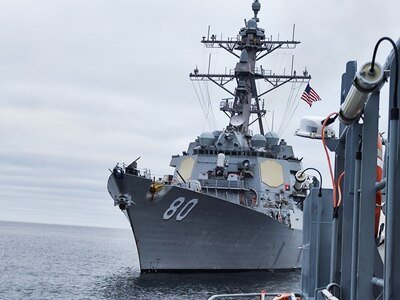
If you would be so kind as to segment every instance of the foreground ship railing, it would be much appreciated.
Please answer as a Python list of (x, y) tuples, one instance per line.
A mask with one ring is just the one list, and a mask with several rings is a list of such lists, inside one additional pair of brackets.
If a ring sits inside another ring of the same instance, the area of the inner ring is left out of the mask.
[(297, 300), (301, 299), (301, 294), (299, 293), (267, 293), (263, 291), (262, 291), (258, 293), (249, 293), (227, 294), (223, 294), (211, 296), (208, 300), (221, 299), (225, 300), (232, 299), (247, 299), (268, 300)]

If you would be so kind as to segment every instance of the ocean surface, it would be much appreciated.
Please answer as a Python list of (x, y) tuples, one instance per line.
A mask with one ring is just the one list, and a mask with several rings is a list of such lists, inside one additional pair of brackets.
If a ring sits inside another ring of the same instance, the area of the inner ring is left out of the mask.
[(206, 299), (214, 294), (259, 292), (263, 289), (268, 292), (300, 291), (300, 272), (261, 272), (194, 274), (140, 274), (138, 258), (132, 233), (127, 229), (112, 229), (72, 226), (9, 222), (0, 221), (0, 299), (150, 299), (154, 300), (175, 299)]

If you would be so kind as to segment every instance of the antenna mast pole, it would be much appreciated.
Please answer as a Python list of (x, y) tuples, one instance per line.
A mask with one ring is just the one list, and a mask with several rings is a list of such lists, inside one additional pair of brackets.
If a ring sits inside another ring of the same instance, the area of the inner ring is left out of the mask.
[[(262, 118), (266, 113), (265, 107), (260, 107), (260, 97), (290, 81), (295, 81), (298, 83), (308, 82), (312, 77), (305, 72), (299, 77), (293, 69), (293, 60), (292, 58), (291, 75), (276, 75), (269, 70), (264, 70), (261, 65), (260, 69), (256, 68), (256, 62), (267, 55), (278, 49), (294, 49), (300, 42), (294, 40), (295, 26), (293, 26), (293, 34), (292, 41), (285, 41), (266, 39), (264, 29), (258, 27), (257, 23), (259, 22), (258, 13), (261, 7), (259, 0), (254, 0), (252, 7), (254, 14), (253, 18), (245, 22), (245, 27), (241, 28), (236, 39), (218, 40), (216, 36), (208, 31), (207, 38), (203, 37), (202, 43), (209, 48), (222, 48), (240, 59), (233, 72), (226, 74), (210, 74), (209, 69), (207, 74), (202, 74), (195, 72), (189, 75), (192, 80), (199, 81), (210, 80), (235, 97), (232, 102), (225, 101), (221, 102), (220, 109), (230, 117), (230, 123), (228, 127), (244, 133), (249, 133), (249, 127), (253, 122), (258, 121), (260, 134), (264, 134)], [(264, 92), (258, 93), (255, 81), (261, 79), (268, 82), (272, 87)], [(225, 85), (235, 79), (237, 86), (233, 92), (229, 91)], [(251, 114), (256, 114), (257, 118), (250, 124), (250, 118)], [(233, 51), (240, 51), (240, 55), (237, 54)]]

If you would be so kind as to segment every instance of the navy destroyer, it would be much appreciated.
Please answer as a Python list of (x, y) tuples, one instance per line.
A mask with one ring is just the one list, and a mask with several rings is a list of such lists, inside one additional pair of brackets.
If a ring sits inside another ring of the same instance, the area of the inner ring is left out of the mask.
[[(245, 27), (241, 28), (236, 38), (220, 40), (214, 35), (203, 37), (201, 42), (208, 47), (220, 47), (237, 57), (238, 61), (233, 71), (220, 74), (202, 74), (197, 68), (190, 75), (191, 80), (209, 80), (224, 89), (233, 98), (221, 100), (220, 109), (229, 119), (228, 125), (221, 131), (203, 132), (191, 143), (183, 154), (172, 156), (170, 166), (175, 168), (173, 174), (158, 178), (138, 167), (138, 159), (128, 165), (117, 165), (112, 171), (108, 181), (108, 190), (115, 203), (128, 218), (134, 234), (142, 273), (148, 272), (261, 270), (292, 269), (301, 267), (302, 221), (302, 203), (307, 193), (307, 189), (295, 190), (295, 176), (305, 180), (300, 159), (296, 157), (291, 146), (272, 131), (265, 132), (263, 126), (266, 110), (261, 97), (289, 82), (303, 84), (311, 79), (306, 70), (299, 75), (294, 70), (286, 75), (278, 75), (261, 67), (258, 62), (267, 55), (279, 49), (293, 49), (300, 43), (294, 40), (284, 41), (267, 38), (264, 30), (258, 26), (260, 2), (256, 0), (251, 4), (254, 16), (245, 22)], [(256, 83), (257, 79), (263, 81), (269, 86), (265, 91), (258, 91)], [(258, 133), (253, 133), (250, 126), (254, 123), (258, 126)], [(231, 91), (228, 87), (228, 83), (236, 85)]]

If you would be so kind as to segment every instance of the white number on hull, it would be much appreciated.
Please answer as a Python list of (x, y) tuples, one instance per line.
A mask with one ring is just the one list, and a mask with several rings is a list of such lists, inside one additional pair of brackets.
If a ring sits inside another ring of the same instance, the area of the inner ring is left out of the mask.
[(164, 221), (165, 220), (169, 220), (176, 212), (179, 207), (184, 203), (185, 199), (184, 197), (179, 197), (179, 198), (172, 202), (170, 206), (165, 212), (163, 216)]
[[(178, 210), (183, 204), (185, 202), (185, 198), (183, 197), (179, 197), (179, 198), (172, 202), (170, 206), (165, 212), (163, 216), (163, 220), (168, 220), (173, 217)], [(176, 217), (177, 222), (178, 221), (182, 221), (198, 203), (198, 199), (190, 199), (192, 200), (188, 201), (178, 213)]]
[(198, 199), (193, 199), (186, 203), (186, 204), (181, 210), (176, 217), (176, 220), (179, 221), (183, 220), (190, 212), (198, 202)]

